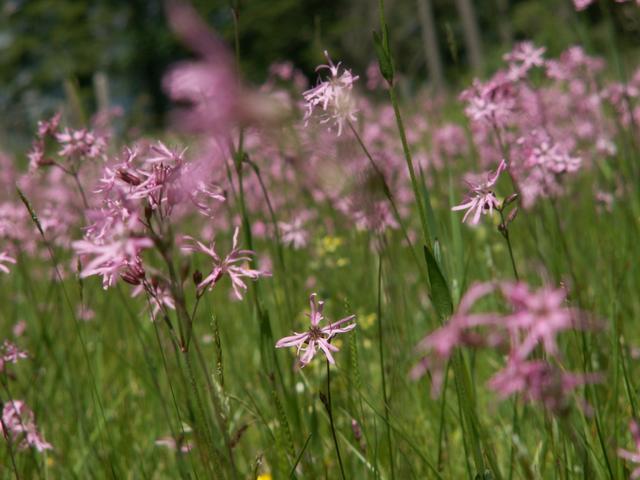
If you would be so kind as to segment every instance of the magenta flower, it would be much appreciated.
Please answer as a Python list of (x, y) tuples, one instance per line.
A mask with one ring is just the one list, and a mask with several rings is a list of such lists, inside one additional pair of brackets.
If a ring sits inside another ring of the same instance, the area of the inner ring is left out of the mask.
[(305, 124), (309, 121), (313, 113), (317, 108), (321, 109), (320, 123), (328, 123), (332, 126), (337, 126), (338, 130), (337, 135), (341, 135), (345, 122), (356, 120), (355, 113), (357, 112), (352, 94), (353, 85), (359, 77), (352, 74), (350, 70), (344, 69), (340, 72), (340, 62), (336, 66), (330, 58), (327, 51), (324, 51), (328, 64), (317, 66), (316, 71), (329, 70), (330, 74), (329, 78), (321, 82), (315, 87), (303, 92), (303, 96), (306, 103)]
[(497, 170), (492, 174), (488, 174), (486, 181), (472, 182), (468, 182), (470, 190), (468, 196), (467, 201), (459, 205), (452, 207), (453, 211), (467, 210), (463, 218), (463, 223), (473, 213), (470, 223), (474, 225), (479, 223), (481, 215), (486, 214), (491, 215), (495, 209), (500, 206), (493, 190), (498, 180), (500, 175), (506, 168), (506, 164), (503, 159), (499, 165)]
[(340, 350), (329, 342), (335, 335), (348, 332), (356, 327), (356, 323), (351, 323), (345, 326), (341, 326), (352, 321), (356, 315), (351, 315), (323, 327), (318, 326), (324, 318), (323, 313), (324, 301), (316, 301), (317, 294), (313, 293), (310, 297), (310, 312), (308, 315), (310, 319), (310, 327), (308, 331), (304, 333), (294, 333), (294, 335), (288, 336), (281, 339), (276, 343), (276, 348), (297, 347), (298, 362), (301, 368), (309, 364), (317, 352), (320, 350), (324, 353), (330, 364), (336, 364), (331, 352), (336, 352)]
[[(618, 456), (631, 462), (636, 464), (640, 464), (640, 426), (636, 420), (631, 420), (629, 426), (630, 431), (635, 444), (636, 450), (634, 452), (623, 449), (618, 449)], [(637, 466), (633, 471), (630, 478), (635, 479), (640, 478), (640, 466)]]
[(238, 247), (238, 242), (239, 228), (236, 228), (233, 236), (232, 248), (228, 255), (223, 258), (218, 255), (215, 250), (215, 244), (213, 241), (208, 247), (204, 244), (189, 237), (186, 238), (193, 241), (194, 245), (183, 247), (184, 250), (191, 251), (197, 251), (207, 254), (213, 261), (212, 271), (198, 284), (198, 289), (203, 290), (207, 288), (211, 290), (224, 275), (228, 275), (232, 283), (233, 290), (236, 297), (240, 300), (243, 298), (242, 291), (248, 289), (242, 278), (248, 278), (252, 280), (257, 280), (258, 278), (272, 275), (268, 272), (249, 268), (245, 265), (250, 262), (254, 253), (253, 251), (240, 249)]

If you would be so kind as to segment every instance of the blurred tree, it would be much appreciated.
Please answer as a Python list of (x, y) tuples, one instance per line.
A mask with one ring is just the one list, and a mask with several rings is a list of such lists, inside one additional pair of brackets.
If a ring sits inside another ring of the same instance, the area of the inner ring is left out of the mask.
[(429, 77), (436, 91), (441, 91), (444, 87), (444, 76), (439, 44), (433, 14), (433, 9), (431, 0), (417, 0), (420, 23), (425, 54), (429, 72)]

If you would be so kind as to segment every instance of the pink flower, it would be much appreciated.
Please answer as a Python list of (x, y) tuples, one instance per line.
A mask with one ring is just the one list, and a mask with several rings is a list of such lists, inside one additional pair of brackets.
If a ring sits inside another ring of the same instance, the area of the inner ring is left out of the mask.
[(351, 315), (328, 325), (323, 327), (318, 326), (324, 318), (323, 313), (324, 301), (316, 301), (317, 294), (313, 293), (310, 297), (310, 312), (308, 315), (310, 319), (310, 327), (308, 331), (304, 333), (294, 333), (294, 335), (285, 337), (279, 340), (276, 344), (276, 348), (296, 347), (297, 351), (299, 366), (303, 367), (310, 363), (316, 353), (320, 350), (324, 353), (330, 364), (336, 364), (331, 352), (336, 352), (340, 350), (329, 342), (335, 335), (348, 332), (356, 327), (356, 323), (351, 323), (345, 326), (340, 326), (353, 320), (356, 315)]
[(10, 400), (4, 404), (2, 415), (2, 422), (0, 425), (0, 431), (6, 438), (10, 437), (12, 442), (22, 449), (27, 449), (30, 445), (40, 452), (54, 448), (39, 434), (35, 421), (35, 415), (24, 402), (20, 400)]
[(179, 439), (177, 443), (173, 437), (163, 437), (155, 440), (155, 445), (162, 446), (174, 451), (178, 450), (182, 453), (187, 453), (192, 450), (193, 446), (190, 442), (183, 439)]
[(106, 142), (105, 138), (85, 129), (75, 130), (66, 129), (60, 133), (56, 133), (55, 137), (62, 147), (57, 154), (66, 158), (77, 157), (96, 158), (102, 155), (106, 147)]
[[(495, 314), (471, 314), (470, 311), (476, 301), (495, 290), (495, 286), (489, 283), (480, 283), (472, 286), (462, 298), (457, 310), (448, 323), (428, 335), (417, 345), (416, 350), (423, 355), (419, 362), (410, 372), (410, 377), (416, 381), (430, 371), (432, 376), (432, 395), (436, 395), (441, 391), (446, 365), (455, 349), (464, 343), (465, 329), (487, 323), (491, 323), (496, 316)], [(493, 343), (495, 339), (485, 338)]]
[(142, 250), (153, 246), (153, 242), (150, 238), (129, 236), (125, 227), (121, 225), (115, 228), (115, 234), (108, 239), (103, 241), (92, 239), (74, 241), (72, 245), (77, 255), (91, 257), (80, 273), (80, 277), (84, 278), (94, 275), (100, 275), (103, 279), (103, 288), (106, 289), (114, 285), (118, 275), (126, 269), (130, 263), (134, 262)]
[(308, 244), (309, 238), (309, 233), (304, 226), (305, 220), (301, 215), (290, 222), (279, 222), (278, 224), (281, 235), (281, 239), (284, 244), (292, 246), (294, 249), (298, 250), (303, 248)]
[(509, 78), (515, 81), (525, 78), (530, 69), (534, 67), (540, 67), (544, 65), (544, 54), (546, 50), (544, 47), (538, 48), (531, 42), (527, 41), (516, 44), (516, 45), (510, 53), (505, 54), (503, 58), (509, 63)]
[(472, 212), (473, 214), (470, 224), (475, 225), (479, 223), (481, 215), (486, 214), (492, 215), (494, 209), (499, 207), (498, 201), (493, 190), (498, 180), (500, 175), (506, 168), (506, 164), (503, 159), (500, 163), (497, 170), (492, 174), (488, 174), (486, 181), (481, 181), (476, 183), (468, 182), (470, 189), (467, 201), (459, 205), (452, 207), (452, 211), (467, 210), (463, 218), (464, 223)]
[(577, 310), (565, 306), (566, 294), (564, 290), (544, 287), (535, 292), (531, 291), (525, 283), (504, 283), (501, 288), (504, 296), (514, 309), (513, 313), (505, 317), (505, 325), (512, 333), (515, 340), (514, 355), (523, 360), (534, 350), (537, 345), (541, 344), (549, 355), (558, 356), (558, 347), (556, 343), (556, 337), (559, 332), (582, 326), (580, 322), (581, 313)]
[(254, 254), (251, 250), (238, 249), (238, 242), (239, 228), (235, 228), (233, 238), (232, 249), (226, 257), (222, 258), (215, 252), (215, 244), (212, 242), (208, 247), (202, 243), (187, 236), (187, 240), (192, 240), (194, 244), (184, 247), (184, 250), (191, 251), (197, 251), (207, 254), (213, 261), (212, 271), (198, 284), (198, 289), (204, 289), (208, 288), (211, 290), (224, 275), (228, 275), (231, 280), (234, 293), (237, 299), (243, 299), (242, 290), (246, 290), (247, 286), (242, 279), (247, 278), (254, 280), (266, 276), (270, 276), (269, 272), (249, 268), (245, 266)]
[(9, 273), (10, 271), (6, 264), (8, 263), (12, 264), (16, 264), (16, 259), (12, 257), (5, 252), (0, 252), (0, 271), (4, 272), (5, 273)]
[(353, 85), (359, 76), (353, 76), (350, 70), (345, 69), (340, 73), (340, 63), (334, 65), (326, 50), (324, 52), (329, 64), (317, 66), (316, 71), (325, 69), (330, 71), (330, 77), (313, 88), (302, 93), (306, 103), (305, 124), (307, 124), (313, 113), (317, 108), (321, 108), (320, 123), (328, 123), (338, 128), (337, 136), (341, 135), (345, 121), (355, 121), (356, 111), (352, 91)]
[(20, 350), (16, 345), (12, 343), (5, 339), (2, 349), (0, 349), (3, 361), (10, 363), (17, 363), (19, 360), (28, 358), (27, 352)]
[(505, 125), (511, 117), (515, 108), (515, 98), (513, 86), (513, 81), (503, 72), (498, 72), (494, 77), (487, 82), (483, 83), (476, 79), (471, 87), (464, 91), (460, 95), (460, 99), (467, 103), (465, 110), (466, 115), (474, 122), (487, 125), (494, 126), (497, 128)]
[(520, 392), (526, 401), (542, 403), (545, 407), (554, 412), (560, 412), (566, 408), (571, 393), (578, 387), (586, 383), (593, 383), (601, 380), (600, 376), (596, 374), (586, 375), (576, 374), (564, 371), (545, 360), (523, 360), (512, 356), (505, 367), (490, 379), (489, 386), (498, 393), (500, 397), (504, 398)]
[[(618, 449), (618, 456), (631, 462), (636, 464), (640, 464), (640, 426), (636, 420), (632, 420), (629, 424), (629, 428), (634, 442), (636, 450), (634, 452), (623, 449)], [(640, 478), (640, 465), (634, 469), (631, 475), (631, 478), (634, 479)]]
[[(432, 393), (440, 393), (445, 368), (455, 349), (462, 346), (476, 348), (509, 346), (507, 365), (491, 379), (488, 385), (503, 397), (522, 392), (524, 400), (542, 402), (549, 410), (559, 411), (566, 403), (567, 396), (562, 392), (570, 392), (581, 384), (599, 381), (599, 375), (579, 375), (564, 371), (550, 361), (554, 358), (556, 362), (561, 358), (556, 339), (558, 333), (573, 328), (584, 328), (586, 324), (582, 319), (583, 314), (564, 305), (565, 295), (563, 290), (544, 287), (533, 293), (525, 283), (480, 283), (472, 286), (464, 295), (456, 312), (446, 324), (428, 335), (419, 343), (417, 349), (423, 356), (409, 375), (414, 379), (420, 379), (428, 370), (432, 376)], [(499, 292), (513, 310), (508, 313), (491, 312), (472, 314), (471, 309), (478, 300), (495, 291)], [(528, 358), (539, 344), (547, 356), (544, 360)]]

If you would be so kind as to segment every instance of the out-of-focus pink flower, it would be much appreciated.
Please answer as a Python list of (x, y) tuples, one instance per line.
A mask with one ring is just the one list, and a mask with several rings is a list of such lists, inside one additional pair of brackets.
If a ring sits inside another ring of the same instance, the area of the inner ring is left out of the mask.
[(61, 157), (72, 158), (87, 158), (92, 159), (97, 158), (103, 154), (106, 147), (106, 140), (101, 136), (91, 131), (85, 129), (73, 130), (66, 128), (61, 132), (56, 134), (55, 136), (61, 147), (58, 153)]
[(24, 333), (26, 329), (27, 325), (26, 321), (24, 320), (19, 320), (13, 327), (12, 332), (15, 337), (21, 337)]
[(135, 260), (143, 249), (153, 247), (153, 242), (150, 238), (130, 236), (124, 225), (119, 225), (109, 239), (102, 241), (98, 241), (94, 239), (75, 240), (72, 245), (77, 255), (90, 257), (89, 261), (82, 270), (79, 277), (84, 278), (94, 275), (100, 275), (103, 279), (103, 289), (113, 286), (119, 274), (126, 269), (129, 264)]
[(546, 50), (544, 47), (536, 48), (532, 42), (527, 41), (516, 44), (512, 51), (504, 55), (503, 59), (509, 63), (509, 78), (515, 81), (525, 78), (531, 68), (543, 66), (545, 62), (543, 56)]
[[(425, 337), (418, 345), (417, 350), (424, 355), (418, 364), (412, 369), (410, 376), (414, 379), (421, 378), (428, 370), (432, 376), (432, 393), (439, 393), (442, 385), (445, 368), (455, 349), (462, 346), (474, 348), (508, 346), (509, 350), (507, 365), (491, 379), (489, 386), (504, 397), (521, 392), (525, 400), (542, 402), (549, 410), (560, 411), (568, 399), (567, 394), (582, 384), (600, 381), (600, 376), (596, 374), (582, 375), (565, 372), (553, 363), (561, 358), (556, 339), (558, 334), (571, 328), (578, 329), (585, 328), (584, 314), (564, 305), (565, 295), (563, 290), (545, 287), (533, 292), (525, 283), (481, 283), (472, 286), (462, 298), (457, 311), (446, 324)], [(488, 312), (475, 314), (470, 312), (475, 303), (486, 295), (498, 291), (511, 308), (509, 313)], [(543, 360), (529, 358), (537, 346), (541, 346), (548, 357)]]
[(487, 82), (483, 83), (476, 79), (471, 87), (465, 90), (461, 93), (459, 98), (467, 103), (465, 112), (472, 121), (499, 128), (505, 125), (510, 119), (513, 113), (515, 106), (515, 99), (513, 86), (513, 82), (504, 72), (498, 72), (494, 77)]
[(447, 324), (428, 335), (417, 345), (416, 350), (423, 356), (410, 372), (410, 377), (415, 380), (422, 377), (429, 371), (432, 377), (432, 395), (437, 395), (441, 390), (444, 378), (445, 367), (455, 349), (464, 343), (463, 337), (465, 333), (465, 329), (472, 325), (473, 327), (492, 322), (496, 318), (496, 314), (473, 314), (469, 311), (477, 301), (495, 290), (495, 285), (488, 283), (480, 283), (472, 286), (462, 298), (456, 311)]
[(2, 359), (5, 363), (17, 363), (19, 360), (28, 358), (28, 353), (20, 349), (14, 344), (5, 339), (0, 352)]
[(7, 438), (11, 438), (11, 442), (23, 450), (30, 446), (35, 448), (39, 452), (46, 450), (53, 449), (52, 445), (45, 440), (38, 431), (35, 421), (35, 415), (22, 400), (9, 400), (4, 405), (2, 413), (2, 422), (0, 425), (0, 432)]
[(276, 344), (276, 348), (297, 347), (298, 364), (303, 367), (310, 363), (316, 353), (320, 350), (324, 353), (330, 364), (336, 364), (331, 352), (336, 352), (340, 350), (329, 342), (335, 335), (348, 332), (356, 327), (356, 323), (350, 323), (345, 326), (341, 326), (353, 320), (356, 315), (351, 315), (323, 327), (318, 326), (324, 318), (323, 313), (324, 301), (317, 301), (317, 294), (313, 293), (310, 297), (310, 312), (308, 315), (310, 319), (310, 327), (308, 331), (304, 333), (294, 333), (294, 335), (285, 337), (279, 340)]
[(303, 96), (306, 103), (305, 123), (306, 125), (316, 109), (322, 110), (319, 116), (321, 124), (329, 124), (329, 127), (337, 127), (339, 136), (342, 132), (345, 122), (350, 121), (355, 121), (356, 108), (352, 93), (353, 85), (359, 77), (352, 75), (351, 71), (347, 69), (340, 70), (340, 61), (336, 66), (331, 60), (327, 51), (324, 51), (328, 64), (317, 66), (316, 71), (329, 70), (330, 77), (320, 82), (317, 86), (304, 92)]
[(496, 391), (500, 397), (505, 398), (518, 393), (523, 394), (525, 401), (542, 403), (545, 407), (554, 412), (561, 412), (566, 406), (570, 395), (576, 388), (584, 384), (601, 381), (601, 377), (596, 374), (585, 375), (566, 372), (544, 360), (523, 360), (512, 356), (504, 368), (491, 378), (489, 382), (489, 387)]
[(296, 250), (304, 248), (308, 244), (309, 234), (304, 224), (306, 220), (302, 217), (298, 217), (290, 222), (279, 222), (278, 224), (281, 235), (281, 239), (284, 244), (292, 246)]
[(498, 180), (500, 175), (506, 168), (506, 164), (503, 159), (500, 163), (497, 170), (493, 173), (488, 174), (486, 181), (477, 182), (477, 183), (468, 182), (470, 190), (467, 201), (459, 205), (452, 207), (453, 211), (467, 210), (463, 218), (463, 223), (473, 213), (470, 223), (474, 225), (479, 223), (481, 215), (486, 214), (491, 215), (495, 209), (499, 206), (498, 201), (493, 190)]
[(188, 441), (181, 439), (177, 442), (174, 438), (170, 437), (163, 437), (155, 440), (155, 445), (165, 447), (169, 449), (174, 451), (178, 450), (182, 453), (187, 453), (191, 451), (194, 446)]
[(187, 236), (187, 240), (191, 240), (194, 244), (183, 247), (184, 250), (191, 251), (196, 251), (207, 254), (213, 261), (212, 271), (197, 285), (199, 289), (213, 288), (224, 275), (228, 275), (232, 283), (232, 287), (235, 295), (239, 300), (243, 298), (242, 291), (248, 288), (242, 279), (247, 278), (254, 280), (266, 276), (270, 276), (269, 272), (249, 268), (245, 265), (250, 262), (254, 252), (250, 250), (238, 249), (238, 242), (239, 228), (235, 228), (231, 250), (226, 257), (222, 258), (215, 251), (215, 244), (212, 242), (208, 247), (202, 243)]
[(10, 271), (7, 265), (5, 264), (16, 264), (16, 259), (9, 255), (8, 253), (4, 252), (0, 252), (0, 271), (4, 272), (5, 273), (9, 273)]
[[(629, 424), (629, 429), (631, 433), (633, 440), (635, 444), (635, 451), (630, 451), (620, 448), (617, 453), (622, 458), (638, 465), (640, 465), (640, 426), (636, 420), (631, 420)], [(640, 466), (637, 466), (633, 471), (630, 478), (635, 479), (640, 478)]]
[(521, 359), (526, 358), (534, 349), (537, 345), (541, 344), (549, 355), (558, 356), (558, 348), (556, 342), (556, 337), (559, 332), (582, 327), (584, 322), (581, 322), (582, 313), (565, 305), (566, 293), (563, 289), (555, 289), (544, 287), (534, 292), (525, 283), (502, 283), (501, 288), (504, 298), (512, 306), (513, 312), (505, 318), (505, 325), (512, 333), (514, 339), (518, 339), (514, 345), (514, 355)]

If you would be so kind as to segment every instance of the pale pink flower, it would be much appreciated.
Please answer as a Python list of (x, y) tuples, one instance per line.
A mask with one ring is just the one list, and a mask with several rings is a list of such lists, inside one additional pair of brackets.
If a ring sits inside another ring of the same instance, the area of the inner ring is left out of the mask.
[(61, 157), (71, 158), (74, 157), (83, 157), (92, 159), (100, 156), (104, 153), (106, 146), (106, 139), (103, 137), (91, 131), (85, 129), (73, 130), (66, 128), (61, 132), (54, 134), (61, 147), (58, 153)]
[(355, 121), (357, 112), (352, 93), (353, 84), (359, 77), (353, 75), (349, 69), (340, 69), (340, 61), (336, 66), (331, 60), (327, 51), (324, 51), (328, 64), (318, 66), (315, 70), (329, 70), (331, 76), (312, 88), (302, 93), (306, 103), (305, 124), (309, 121), (315, 109), (320, 109), (320, 123), (336, 126), (338, 130), (337, 135), (341, 135), (344, 125), (348, 121)]
[(0, 425), (0, 432), (7, 438), (11, 437), (11, 441), (21, 449), (25, 449), (31, 446), (40, 452), (54, 448), (41, 435), (38, 431), (35, 421), (35, 415), (22, 400), (9, 400), (4, 405), (2, 413), (2, 422)]
[(296, 250), (304, 248), (308, 244), (309, 238), (309, 233), (304, 225), (305, 221), (304, 217), (297, 217), (290, 222), (278, 222), (282, 243), (292, 246)]
[(0, 252), (0, 271), (1, 271), (5, 273), (10, 273), (10, 271), (7, 265), (5, 264), (16, 264), (16, 259), (9, 255), (8, 253), (4, 252)]
[(584, 384), (598, 382), (602, 377), (596, 374), (584, 375), (564, 371), (545, 360), (525, 360), (515, 357), (511, 357), (506, 366), (489, 380), (489, 387), (496, 391), (500, 397), (505, 398), (517, 393), (522, 394), (525, 401), (542, 403), (545, 407), (554, 412), (562, 412), (568, 404), (569, 396), (575, 389)]
[(629, 424), (629, 429), (631, 433), (633, 440), (635, 444), (635, 451), (629, 451), (621, 448), (617, 450), (618, 455), (622, 458), (638, 465), (633, 471), (630, 478), (635, 479), (640, 478), (640, 426), (636, 420), (632, 420)]
[[(477, 300), (495, 291), (495, 285), (488, 283), (480, 283), (472, 286), (463, 296), (455, 313), (446, 324), (428, 335), (417, 345), (416, 350), (423, 356), (410, 372), (410, 377), (415, 380), (423, 377), (429, 370), (431, 374), (432, 388), (432, 395), (436, 395), (441, 391), (446, 366), (455, 349), (464, 343), (465, 329), (493, 322), (497, 314), (473, 314), (469, 312)], [(498, 339), (487, 336), (486, 340), (496, 344)]]
[(26, 329), (27, 325), (26, 321), (24, 320), (19, 320), (13, 327), (12, 332), (15, 337), (21, 337), (24, 333)]
[(207, 254), (213, 261), (212, 271), (198, 284), (198, 289), (212, 289), (224, 275), (228, 275), (232, 283), (233, 292), (238, 299), (243, 299), (242, 290), (248, 289), (242, 278), (248, 278), (252, 280), (256, 280), (261, 277), (270, 276), (269, 272), (249, 268), (246, 265), (250, 262), (254, 252), (250, 250), (246, 250), (238, 248), (238, 242), (239, 228), (235, 228), (231, 250), (224, 259), (218, 255), (215, 250), (215, 243), (213, 242), (208, 246), (188, 236), (186, 240), (191, 240), (194, 244), (183, 247), (184, 250), (191, 251), (196, 251)]
[(534, 292), (524, 283), (503, 283), (501, 289), (505, 299), (509, 302), (514, 311), (509, 315), (505, 317), (505, 325), (512, 333), (515, 343), (514, 355), (521, 359), (525, 358), (534, 350), (537, 345), (541, 344), (549, 355), (558, 356), (558, 347), (556, 341), (556, 337), (559, 332), (583, 326), (582, 313), (565, 305), (566, 293), (563, 289), (553, 289), (544, 287)]
[(471, 87), (465, 90), (460, 94), (459, 98), (467, 103), (465, 110), (466, 115), (474, 122), (484, 125), (492, 126), (496, 128), (502, 127), (511, 119), (516, 105), (513, 85), (513, 81), (503, 72), (498, 72), (494, 77), (487, 82), (483, 83), (476, 79), (473, 83)]
[(193, 446), (188, 440), (180, 439), (177, 443), (174, 438), (170, 437), (163, 437), (155, 440), (155, 445), (165, 447), (169, 449), (174, 451), (178, 450), (182, 453), (187, 453), (192, 450)]
[(475, 225), (479, 223), (481, 215), (486, 214), (491, 215), (495, 209), (500, 206), (493, 190), (498, 180), (500, 175), (506, 168), (506, 164), (503, 159), (500, 163), (497, 170), (493, 173), (488, 174), (486, 181), (474, 182), (467, 182), (470, 189), (467, 200), (462, 204), (452, 207), (453, 211), (467, 210), (462, 219), (464, 223), (473, 212), (470, 224)]
[(100, 275), (103, 279), (103, 288), (106, 289), (114, 285), (119, 274), (126, 269), (130, 262), (134, 262), (142, 250), (153, 246), (153, 242), (150, 238), (129, 236), (124, 226), (121, 225), (115, 229), (118, 234), (105, 241), (99, 241), (88, 239), (74, 241), (72, 245), (77, 255), (91, 258), (83, 268), (79, 277), (84, 278), (94, 275)]
[(296, 347), (299, 366), (303, 367), (309, 364), (317, 352), (321, 350), (325, 355), (330, 364), (336, 364), (331, 352), (336, 352), (340, 350), (329, 342), (335, 335), (348, 332), (356, 327), (356, 322), (347, 324), (349, 325), (341, 326), (355, 319), (355, 315), (351, 315), (321, 328), (319, 323), (324, 320), (323, 312), (324, 302), (316, 300), (318, 294), (314, 293), (310, 295), (310, 312), (308, 315), (310, 319), (310, 327), (308, 331), (304, 333), (294, 333), (294, 335), (285, 337), (279, 340), (276, 344), (276, 348)]
[(5, 363), (17, 363), (19, 360), (28, 358), (28, 353), (20, 349), (14, 344), (5, 339), (0, 352), (2, 359)]
[(544, 47), (536, 48), (533, 42), (527, 41), (516, 44), (512, 51), (504, 55), (503, 59), (509, 63), (509, 78), (515, 81), (525, 78), (530, 69), (534, 67), (540, 67), (544, 65), (544, 54), (546, 50)]

